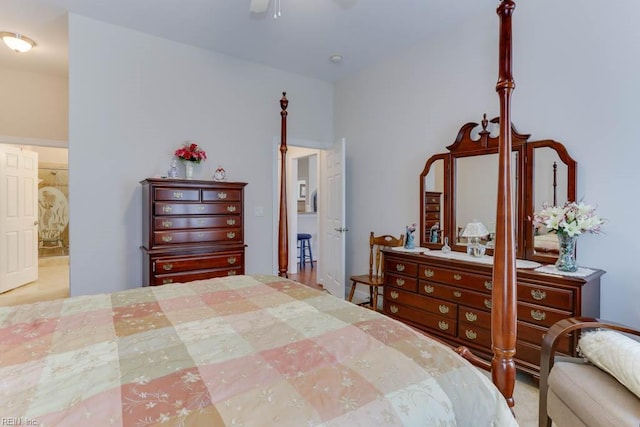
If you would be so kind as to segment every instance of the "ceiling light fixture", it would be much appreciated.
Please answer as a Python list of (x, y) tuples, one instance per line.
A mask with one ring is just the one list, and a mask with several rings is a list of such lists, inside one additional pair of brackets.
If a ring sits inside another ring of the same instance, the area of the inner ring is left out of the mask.
[(329, 57), (330, 61), (335, 64), (341, 63), (343, 59), (343, 56), (338, 54), (335, 54)]
[(21, 53), (27, 52), (33, 48), (37, 44), (33, 40), (27, 37), (17, 33), (7, 32), (0, 32), (0, 36), (5, 44), (11, 49), (16, 52)]

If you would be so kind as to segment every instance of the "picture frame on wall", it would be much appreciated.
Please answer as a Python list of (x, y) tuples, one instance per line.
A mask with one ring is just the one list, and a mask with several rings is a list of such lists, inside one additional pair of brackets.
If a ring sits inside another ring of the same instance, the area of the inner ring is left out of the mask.
[(304, 181), (299, 181), (297, 182), (298, 188), (298, 193), (297, 191), (298, 196), (298, 200), (302, 200), (306, 199), (306, 182)]

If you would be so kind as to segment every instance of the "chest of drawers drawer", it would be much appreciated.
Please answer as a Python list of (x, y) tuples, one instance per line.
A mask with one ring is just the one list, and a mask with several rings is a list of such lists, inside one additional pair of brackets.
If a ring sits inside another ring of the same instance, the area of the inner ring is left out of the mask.
[(491, 291), (492, 287), (491, 278), (483, 275), (478, 275), (471, 273), (445, 269), (428, 265), (421, 264), (419, 267), (419, 278), (441, 283), (452, 285), (458, 287), (462, 287), (478, 291)]
[(220, 216), (202, 216), (180, 217), (173, 217), (169, 218), (161, 217), (155, 217), (153, 222), (154, 230), (160, 230), (187, 229), (216, 228), (240, 227), (240, 216), (218, 215)]
[(393, 317), (434, 330), (440, 333), (453, 336), (457, 335), (457, 324), (455, 320), (432, 314), (423, 310), (416, 309), (416, 308), (395, 303), (384, 299), (384, 312)]
[(418, 280), (414, 277), (405, 276), (397, 274), (387, 273), (385, 276), (385, 285), (402, 289), (408, 291), (417, 292)]
[(466, 305), (467, 306), (489, 310), (491, 309), (491, 295), (449, 286), (422, 280), (419, 280), (419, 293), (425, 295)]
[(241, 229), (237, 228), (229, 228), (227, 229), (209, 229), (182, 231), (158, 231), (153, 233), (153, 241), (154, 245), (169, 245), (191, 243), (216, 242), (238, 242), (242, 241), (242, 236)]
[(236, 202), (220, 203), (174, 203), (156, 202), (154, 208), (154, 214), (160, 216), (185, 215), (203, 215), (226, 214), (241, 213), (241, 204)]
[(388, 256), (385, 259), (385, 272), (400, 274), (404, 276), (415, 277), (417, 273), (418, 268), (417, 263), (404, 260)]
[(491, 328), (491, 316), (490, 312), (483, 311), (476, 308), (472, 308), (465, 306), (459, 306), (458, 310), (459, 314), (459, 322), (464, 322), (468, 324), (472, 324), (482, 328), (489, 329)]
[(530, 302), (535, 304), (558, 308), (565, 310), (570, 310), (573, 306), (573, 292), (570, 290), (556, 288), (552, 288), (543, 286), (524, 283), (518, 283), (517, 295), (519, 301)]
[(572, 312), (563, 311), (542, 306), (519, 302), (517, 305), (517, 318), (522, 321), (542, 326), (550, 327), (551, 326), (558, 321), (572, 316)]
[(425, 297), (412, 292), (408, 292), (398, 289), (386, 287), (384, 289), (384, 298), (390, 302), (409, 306), (418, 307), (422, 310), (448, 318), (456, 319), (457, 315), (457, 306), (453, 303)]
[(198, 255), (175, 256), (156, 258), (153, 261), (153, 271), (157, 274), (165, 274), (197, 270), (202, 270), (218, 268), (234, 268), (243, 265), (243, 252), (239, 251), (238, 252), (218, 253)]

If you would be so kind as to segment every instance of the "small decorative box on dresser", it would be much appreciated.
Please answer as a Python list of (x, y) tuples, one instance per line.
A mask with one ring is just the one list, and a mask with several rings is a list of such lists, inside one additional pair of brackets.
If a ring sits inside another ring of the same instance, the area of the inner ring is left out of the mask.
[[(454, 347), (465, 345), (478, 356), (491, 360), (491, 313), (492, 265), (473, 262), (471, 256), (468, 261), (392, 251), (385, 251), (384, 313), (436, 336)], [(574, 277), (540, 273), (530, 269), (517, 269), (517, 339), (515, 360), (518, 369), (539, 378), (540, 366), (540, 345), (546, 332), (551, 325), (560, 319), (576, 316), (598, 317), (600, 304), (600, 278), (605, 271), (597, 270), (585, 277)], [(559, 352), (575, 356), (577, 336), (570, 335), (559, 343)]]
[(174, 179), (160, 179), (151, 178), (141, 181), (142, 187), (143, 211), (143, 224), (144, 286), (160, 285), (168, 283), (183, 282), (239, 274), (244, 274), (244, 261), (245, 247), (243, 235), (243, 191), (247, 183), (220, 182)]

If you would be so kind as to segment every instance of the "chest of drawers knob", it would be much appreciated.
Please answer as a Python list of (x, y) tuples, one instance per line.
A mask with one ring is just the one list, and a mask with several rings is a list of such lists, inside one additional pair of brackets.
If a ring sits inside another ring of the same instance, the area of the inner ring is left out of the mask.
[(227, 193), (223, 192), (218, 192), (217, 194), (217, 198), (220, 199), (226, 199), (227, 197)]
[(424, 272), (424, 276), (428, 278), (430, 278), (434, 276), (434, 271), (429, 269), (425, 269)]
[(172, 226), (172, 221), (165, 220), (163, 221), (162, 222), (162, 226), (166, 228), (168, 228)]
[(173, 283), (173, 279), (170, 278), (166, 278), (162, 280), (163, 284), (168, 284)]
[(440, 313), (445, 314), (449, 313), (450, 310), (448, 306), (444, 305), (439, 305), (439, 309)]
[(397, 306), (393, 305), (390, 306), (390, 311), (395, 314), (398, 313), (399, 310)]
[(430, 294), (434, 292), (434, 287), (429, 285), (424, 285), (424, 291), (428, 294)]
[(453, 291), (453, 296), (457, 298), (460, 298), (462, 296), (462, 292), (458, 291)]
[(405, 270), (405, 265), (403, 264), (396, 264), (396, 271), (397, 271), (401, 272)]
[(454, 274), (453, 276), (454, 280), (459, 281), (463, 278), (462, 277), (460, 274)]
[(468, 339), (473, 340), (477, 339), (477, 334), (475, 331), (471, 330), (465, 330), (465, 335)]
[(390, 295), (392, 299), (396, 299), (400, 296), (399, 295), (396, 291), (392, 291), (391, 290)]
[(400, 287), (404, 286), (405, 282), (405, 280), (404, 279), (396, 278), (396, 285)]
[(484, 284), (485, 289), (490, 290), (492, 290), (492, 282), (490, 281), (485, 281)]
[(235, 264), (237, 261), (238, 260), (234, 257), (229, 257), (227, 260), (228, 264), (231, 265)]
[(449, 329), (449, 323), (445, 321), (439, 321), (438, 326), (441, 330), (445, 331)]
[(465, 312), (465, 316), (466, 320), (470, 322), (474, 322), (477, 321), (477, 316), (475, 313), (466, 311), (468, 312)]
[(227, 225), (231, 226), (235, 225), (236, 222), (235, 219), (227, 219), (226, 224), (227, 222)]
[(166, 213), (171, 213), (172, 211), (172, 207), (170, 206), (163, 206), (162, 209), (163, 212)]
[(182, 199), (184, 196), (183, 192), (175, 191), (177, 192), (173, 192), (173, 199)]
[(531, 294), (534, 299), (540, 301), (544, 300), (546, 297), (546, 292), (543, 291), (538, 289), (534, 289), (536, 290), (531, 290)]
[(489, 309), (493, 308), (492, 307), (492, 301), (489, 299), (485, 299), (484, 302), (485, 307)]
[(230, 212), (235, 212), (236, 210), (236, 206), (232, 205), (228, 205), (230, 206), (227, 206), (227, 211)]
[(227, 234), (227, 238), (232, 239), (236, 236), (235, 232), (228, 232)]
[(538, 310), (531, 310), (531, 316), (534, 320), (541, 321), (545, 320), (546, 318), (546, 313), (542, 311)]
[(172, 270), (173, 266), (173, 264), (164, 264), (163, 266), (163, 270), (168, 271)]
[(165, 242), (171, 242), (173, 239), (174, 238), (170, 235), (166, 235), (162, 236), (162, 241)]

